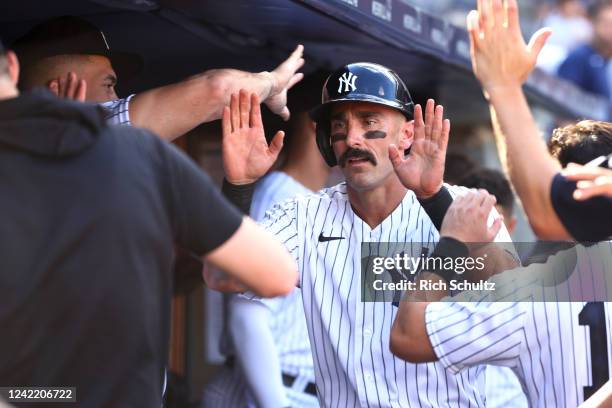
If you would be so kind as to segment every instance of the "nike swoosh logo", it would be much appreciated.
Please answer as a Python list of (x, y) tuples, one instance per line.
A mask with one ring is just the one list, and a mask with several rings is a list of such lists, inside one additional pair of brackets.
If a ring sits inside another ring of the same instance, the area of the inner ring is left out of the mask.
[(319, 242), (326, 242), (336, 240), (341, 240), (345, 238), (343, 237), (327, 237), (323, 236), (322, 232), (321, 232), (318, 238)]

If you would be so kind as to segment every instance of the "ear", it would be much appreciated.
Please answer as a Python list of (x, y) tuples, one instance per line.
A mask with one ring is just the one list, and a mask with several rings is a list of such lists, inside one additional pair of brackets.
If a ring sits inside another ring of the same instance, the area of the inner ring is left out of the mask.
[(413, 120), (409, 121), (404, 121), (401, 126), (399, 134), (398, 147), (401, 150), (406, 150), (412, 145), (414, 138), (414, 121)]
[(14, 85), (17, 86), (19, 75), (20, 69), (18, 60), (16, 54), (12, 51), (6, 51), (6, 57), (8, 65), (9, 76)]

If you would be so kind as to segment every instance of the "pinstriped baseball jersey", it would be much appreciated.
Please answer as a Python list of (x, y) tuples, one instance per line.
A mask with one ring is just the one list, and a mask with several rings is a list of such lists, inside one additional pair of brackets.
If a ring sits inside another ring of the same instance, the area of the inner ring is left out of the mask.
[(107, 123), (115, 125), (126, 125), (131, 126), (129, 111), (129, 104), (131, 100), (135, 95), (134, 93), (126, 98), (116, 100), (103, 103), (99, 105), (104, 108), (107, 113), (106, 118)]
[[(319, 407), (315, 396), (303, 392), (307, 385), (315, 382), (312, 355), (302, 303), (301, 291), (297, 288), (287, 296), (270, 299), (246, 300), (240, 296), (231, 297), (230, 310), (233, 316), (229, 323), (236, 356), (245, 370), (237, 375), (246, 377), (248, 385), (257, 389), (252, 393), (259, 397), (257, 401), (265, 406), (284, 404), (294, 407)], [(257, 183), (251, 207), (251, 215), (254, 220), (261, 220), (267, 211), (276, 203), (301, 195), (311, 194), (312, 192), (288, 175), (282, 172), (275, 171), (270, 173)], [(284, 386), (281, 380), (281, 373), (271, 373), (270, 370), (279, 370), (278, 365), (269, 365), (269, 353), (277, 354), (281, 372), (296, 378), (291, 386)], [(256, 334), (252, 328), (254, 316), (260, 316), (258, 309), (262, 306), (256, 303), (263, 303), (269, 312), (264, 314), (265, 318), (258, 322)], [(249, 319), (252, 325), (233, 324), (237, 316), (239, 322), (243, 319)], [(262, 330), (267, 330), (267, 335), (260, 335)], [(253, 401), (251, 397), (247, 394), (247, 401)], [(245, 342), (249, 342), (249, 347), (244, 347)], [(282, 403), (280, 398), (288, 398)]]
[[(269, 212), (261, 224), (276, 236), (294, 256), (298, 266), (304, 306), (313, 355), (317, 388), (321, 405), (327, 407), (396, 407), (483, 406), (482, 398), (476, 386), (476, 378), (484, 366), (470, 368), (456, 376), (447, 372), (440, 363), (410, 364), (396, 358), (389, 351), (390, 330), (396, 313), (396, 306), (389, 302), (363, 302), (361, 298), (361, 243), (396, 242), (404, 243), (401, 250), (410, 250), (414, 256), (419, 256), (423, 243), (432, 247), (438, 239), (438, 232), (412, 192), (408, 191), (401, 203), (380, 225), (372, 229), (354, 213), (348, 200), (346, 183), (323, 190), (319, 194), (299, 198), (279, 205)], [(511, 241), (504, 229), (498, 237), (501, 241)], [(455, 193), (460, 190), (451, 187), (451, 191)]]
[[(427, 331), (435, 351), (443, 365), (453, 372), (459, 372), (472, 366), (485, 363), (511, 367), (519, 378), (528, 396), (531, 407), (576, 407), (592, 394), (597, 387), (608, 380), (612, 363), (612, 302), (530, 302), (529, 299), (539, 299), (543, 288), (531, 286), (519, 295), (527, 301), (515, 302), (504, 302), (503, 296), (498, 303), (485, 302), (490, 297), (467, 292), (460, 295), (460, 299), (478, 301), (471, 303), (457, 303), (441, 302), (429, 304), (426, 311), (426, 321)], [(545, 289), (560, 298), (572, 291), (579, 291), (585, 296), (594, 295), (593, 299), (603, 299), (610, 292), (612, 267), (609, 261), (612, 253), (612, 244), (608, 241), (589, 248), (577, 247), (578, 261), (575, 265), (577, 269), (568, 280)], [(537, 276), (537, 264), (504, 273), (491, 279), (496, 285), (496, 292), (503, 292), (510, 287), (514, 291), (517, 273), (523, 276)], [(574, 277), (580, 278), (579, 282), (574, 281)], [(556, 256), (564, 256), (566, 251)]]
[[(273, 316), (271, 329), (279, 354), (282, 372), (295, 376), (300, 375), (305, 377), (310, 382), (314, 382), (314, 371), (311, 350), (302, 303), (301, 292), (297, 289), (287, 296), (271, 299), (264, 299), (260, 300), (271, 310)], [(251, 216), (258, 221), (265, 217), (265, 212), (275, 204), (300, 195), (313, 194), (311, 191), (283, 172), (272, 172), (258, 183), (253, 198), (251, 209)]]

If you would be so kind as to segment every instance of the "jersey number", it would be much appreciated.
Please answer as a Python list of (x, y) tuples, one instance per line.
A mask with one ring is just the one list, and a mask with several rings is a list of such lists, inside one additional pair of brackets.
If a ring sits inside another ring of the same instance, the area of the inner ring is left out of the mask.
[(602, 302), (588, 302), (579, 314), (579, 324), (583, 326), (588, 326), (589, 328), (591, 346), (590, 348), (592, 371), (592, 386), (588, 386), (584, 387), (584, 399), (586, 400), (594, 394), (601, 386), (607, 382), (609, 378), (608, 357), (608, 348), (606, 343), (608, 338), (606, 325), (604, 305)]

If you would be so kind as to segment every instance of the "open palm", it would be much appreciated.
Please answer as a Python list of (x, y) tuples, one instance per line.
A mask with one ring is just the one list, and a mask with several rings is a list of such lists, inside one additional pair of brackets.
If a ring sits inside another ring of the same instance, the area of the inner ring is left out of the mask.
[(407, 188), (415, 192), (418, 198), (423, 199), (429, 198), (438, 192), (443, 182), (445, 159), (450, 129), (450, 123), (448, 119), (443, 119), (443, 109), (441, 105), (435, 106), (435, 102), (429, 99), (426, 106), (425, 119), (424, 121), (421, 105), (416, 105), (414, 115), (414, 138), (409, 155), (405, 159), (395, 144), (390, 146), (389, 155), (395, 171), (403, 185)]
[(252, 183), (267, 173), (275, 162), (282, 147), (284, 132), (280, 131), (274, 136), (269, 146), (266, 140), (261, 115), (259, 98), (254, 94), (249, 95), (246, 91), (241, 90), (239, 96), (234, 94), (231, 98), (230, 107), (225, 107), (223, 114), (222, 123), (223, 132), (222, 149), (223, 162), (226, 179), (232, 184), (247, 184)]

